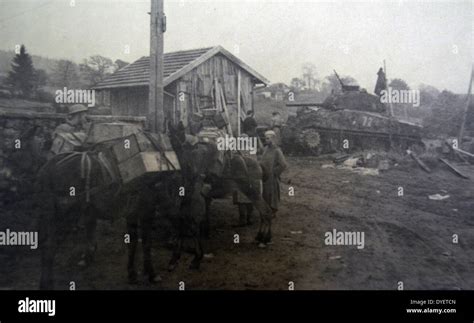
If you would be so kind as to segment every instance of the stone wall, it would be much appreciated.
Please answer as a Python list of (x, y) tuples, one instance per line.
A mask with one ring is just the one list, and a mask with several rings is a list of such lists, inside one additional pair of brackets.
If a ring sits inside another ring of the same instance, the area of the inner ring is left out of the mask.
[(40, 166), (46, 161), (46, 153), (50, 146), (51, 142), (51, 135), (56, 126), (65, 121), (65, 115), (52, 113), (42, 113), (27, 111), (15, 111), (2, 109), (0, 112), (0, 207), (13, 202), (24, 197), (28, 197), (32, 193), (33, 179)]

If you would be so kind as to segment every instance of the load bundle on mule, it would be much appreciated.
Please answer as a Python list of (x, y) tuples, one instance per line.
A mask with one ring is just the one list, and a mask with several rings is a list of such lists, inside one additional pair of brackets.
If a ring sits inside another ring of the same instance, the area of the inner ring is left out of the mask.
[(113, 162), (116, 173), (119, 174), (123, 185), (139, 181), (144, 178), (149, 179), (158, 173), (169, 171), (175, 171), (180, 170), (179, 162), (167, 135), (163, 134), (158, 134), (145, 132), (140, 126), (126, 123), (116, 122), (112, 123), (97, 123), (92, 125), (86, 140), (86, 145), (91, 145), (105, 154), (107, 158)]

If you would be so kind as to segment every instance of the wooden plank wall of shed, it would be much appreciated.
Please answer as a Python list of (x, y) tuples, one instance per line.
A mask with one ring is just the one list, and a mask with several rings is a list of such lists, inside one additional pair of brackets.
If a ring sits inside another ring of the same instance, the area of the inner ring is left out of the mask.
[[(217, 77), (224, 91), (229, 112), (229, 115), (234, 135), (237, 135), (238, 120), (237, 101), (237, 76), (239, 69), (241, 73), (241, 105), (243, 114), (251, 108), (252, 100), (252, 91), (255, 84), (250, 74), (245, 71), (222, 55), (216, 55), (200, 65), (173, 83), (166, 86), (165, 91), (175, 96), (174, 100), (170, 95), (164, 95), (164, 110), (166, 118), (171, 119), (176, 123), (181, 119), (189, 132), (189, 122), (195, 112), (204, 107), (212, 104), (211, 93), (214, 83), (214, 78)], [(119, 88), (111, 90), (110, 101), (113, 115), (138, 116), (146, 116), (148, 109), (148, 90), (146, 86), (139, 87)], [(185, 93), (182, 101), (180, 98), (180, 92)]]
[(251, 75), (228, 59), (222, 55), (216, 55), (197, 67), (177, 81), (175, 88), (178, 93), (182, 91), (185, 93), (185, 100), (177, 100), (177, 120), (182, 120), (185, 125), (189, 124), (193, 113), (199, 111), (206, 103), (205, 96), (210, 97), (215, 76), (217, 77), (224, 91), (232, 127), (235, 136), (236, 135), (238, 118), (237, 105), (237, 78), (238, 70), (241, 70), (241, 105), (243, 113), (251, 108), (253, 83)]
[[(145, 85), (141, 87), (136, 87), (113, 89), (110, 97), (111, 99), (112, 115), (139, 116), (146, 116), (148, 112), (148, 89)], [(165, 116), (168, 118), (172, 118), (172, 114), (174, 110), (174, 98), (167, 95), (164, 96), (165, 112)]]

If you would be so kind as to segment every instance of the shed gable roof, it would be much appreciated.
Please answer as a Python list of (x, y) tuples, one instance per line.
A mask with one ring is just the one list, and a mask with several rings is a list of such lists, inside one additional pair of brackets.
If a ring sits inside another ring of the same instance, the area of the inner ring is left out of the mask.
[[(245, 70), (261, 83), (267, 84), (270, 82), (238, 58), (220, 46), (215, 47), (181, 51), (168, 53), (164, 53), (164, 69), (163, 73), (164, 79), (164, 87), (170, 84), (215, 55), (220, 53)], [(117, 71), (95, 86), (94, 89), (101, 89), (125, 87), (146, 86), (149, 84), (149, 69), (150, 61), (149, 57), (141, 57), (141, 58)]]

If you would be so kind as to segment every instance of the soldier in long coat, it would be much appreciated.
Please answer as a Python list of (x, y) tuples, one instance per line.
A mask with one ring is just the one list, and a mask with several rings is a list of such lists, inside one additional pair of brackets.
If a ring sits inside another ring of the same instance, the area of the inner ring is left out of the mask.
[(265, 134), (266, 146), (260, 161), (263, 171), (263, 198), (271, 208), (273, 213), (273, 217), (275, 217), (280, 201), (280, 176), (284, 170), (288, 167), (284, 156), (281, 150), (276, 143), (277, 137), (274, 131), (267, 131)]

